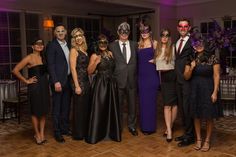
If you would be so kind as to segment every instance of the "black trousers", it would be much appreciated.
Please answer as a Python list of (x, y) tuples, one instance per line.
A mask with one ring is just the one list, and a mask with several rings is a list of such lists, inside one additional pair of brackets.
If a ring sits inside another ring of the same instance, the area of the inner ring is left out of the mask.
[(62, 87), (62, 91), (60, 92), (56, 92), (54, 88), (54, 85), (51, 86), (52, 92), (52, 104), (53, 102), (52, 113), (53, 123), (54, 131), (54, 135), (59, 135), (67, 133), (69, 130), (69, 118), (71, 102), (71, 97), (72, 91), (71, 86), (69, 80), (68, 80), (65, 86)]
[(194, 122), (192, 116), (190, 114), (190, 105), (191, 105), (189, 100), (190, 96), (190, 83), (188, 82), (186, 82), (182, 84), (177, 82), (177, 86), (176, 84), (177, 89), (178, 105), (181, 110), (182, 108), (182, 118), (183, 122), (185, 129), (184, 127), (185, 133), (183, 134), (187, 137), (185, 138), (194, 138)]

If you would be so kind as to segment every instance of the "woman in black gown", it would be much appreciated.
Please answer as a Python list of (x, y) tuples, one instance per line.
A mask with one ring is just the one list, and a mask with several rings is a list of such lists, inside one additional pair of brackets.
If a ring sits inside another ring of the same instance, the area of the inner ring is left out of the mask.
[[(45, 120), (49, 110), (49, 87), (46, 68), (44, 61), (41, 54), (44, 48), (43, 40), (41, 39), (37, 39), (33, 41), (32, 45), (33, 53), (32, 53), (28, 55), (17, 64), (13, 70), (13, 74), (23, 82), (27, 84), (28, 84), (28, 92), (29, 102), (31, 106), (32, 122), (35, 132), (35, 133), (34, 137), (37, 144), (42, 144), (46, 142), (45, 135), (44, 137)], [(28, 79), (23, 76), (20, 72), (24, 67), (28, 67)]]
[(89, 59), (87, 52), (87, 47), (86, 40), (84, 35), (84, 31), (80, 28), (76, 28), (72, 30), (71, 35), (72, 36), (71, 43), (72, 47), (70, 51), (70, 65), (73, 81), (72, 86), (73, 84), (74, 89), (73, 96), (73, 109), (72, 130), (72, 138), (75, 140), (84, 140), (87, 135), (88, 122), (89, 96), (89, 90), (90, 88), (88, 75), (87, 70)]
[[(208, 151), (210, 148), (210, 140), (212, 132), (213, 126), (213, 119), (219, 118), (219, 117), (223, 116), (222, 108), (219, 103), (219, 99), (218, 95), (220, 76), (220, 66), (219, 61), (215, 54), (210, 53), (205, 51), (205, 46), (202, 38), (198, 38), (195, 39), (193, 35), (192, 44), (193, 47), (196, 52), (196, 57), (185, 66), (184, 76), (186, 80), (190, 79), (191, 85), (190, 101), (191, 105), (191, 112), (190, 112), (194, 119), (195, 131), (197, 140), (194, 149), (204, 151)], [(201, 121), (206, 119), (206, 136), (204, 141), (202, 141), (201, 132)]]
[(111, 52), (107, 50), (108, 43), (107, 39), (105, 35), (100, 35), (98, 43), (98, 53), (91, 56), (88, 68), (88, 72), (91, 76), (96, 70), (96, 75), (92, 83), (91, 112), (89, 122), (89, 126), (87, 142), (93, 144), (98, 142), (104, 139), (111, 139), (115, 141), (121, 141), (121, 129), (119, 116), (118, 95), (118, 91), (116, 82), (114, 76), (113, 78), (113, 73), (115, 66), (114, 60)]

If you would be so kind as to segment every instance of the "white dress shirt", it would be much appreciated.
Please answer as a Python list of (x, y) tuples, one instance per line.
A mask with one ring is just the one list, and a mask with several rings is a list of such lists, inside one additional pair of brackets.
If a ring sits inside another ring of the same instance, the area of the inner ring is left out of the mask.
[(176, 49), (177, 51), (181, 40), (182, 39), (183, 39), (182, 47), (181, 48), (179, 53), (181, 53), (186, 43), (189, 38), (189, 35), (188, 35), (183, 38), (181, 38), (177, 41), (176, 45)]
[(127, 44), (125, 45), (126, 47), (126, 59), (127, 57), (126, 63), (128, 64), (129, 61), (131, 56), (131, 50), (129, 40), (128, 40), (125, 42), (123, 42), (119, 40), (119, 44), (121, 52), (123, 53), (123, 43)]
[(66, 58), (66, 59), (68, 66), (68, 74), (70, 74), (70, 70), (69, 57), (70, 52), (68, 46), (67, 47), (67, 42), (65, 42), (67, 41), (63, 42), (59, 40), (57, 40), (59, 43), (63, 51)]

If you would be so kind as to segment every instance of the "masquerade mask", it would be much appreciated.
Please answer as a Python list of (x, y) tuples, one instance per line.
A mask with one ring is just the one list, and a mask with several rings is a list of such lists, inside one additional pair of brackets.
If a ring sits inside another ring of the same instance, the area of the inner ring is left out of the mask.
[(194, 40), (196, 41), (191, 41), (191, 45), (194, 47), (203, 47), (204, 45), (202, 40)]
[(150, 30), (148, 26), (141, 25), (140, 28), (140, 30), (141, 34), (145, 34), (150, 33)]
[(77, 34), (79, 35), (75, 35), (74, 38), (82, 38), (83, 36), (83, 34)]
[(121, 29), (117, 31), (119, 32), (118, 33), (121, 35), (129, 35), (130, 31), (131, 30), (125, 29), (127, 30)]
[(41, 46), (45, 45), (44, 44), (42, 40), (39, 40), (34, 43), (32, 44), (34, 45)]
[(56, 33), (61, 34), (66, 32), (66, 30), (56, 30)]
[(170, 34), (169, 33), (163, 34), (164, 33), (160, 34), (160, 37), (170, 37)]
[(99, 46), (106, 47), (108, 45), (108, 41), (106, 40), (99, 40), (98, 43)]
[(178, 27), (180, 30), (186, 30), (190, 27), (189, 26), (188, 24), (182, 25), (184, 24), (179, 24)]

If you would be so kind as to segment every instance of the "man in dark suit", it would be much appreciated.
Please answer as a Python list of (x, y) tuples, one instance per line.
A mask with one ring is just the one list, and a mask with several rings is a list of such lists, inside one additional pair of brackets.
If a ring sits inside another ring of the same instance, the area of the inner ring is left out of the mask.
[(190, 111), (189, 95), (190, 93), (190, 85), (189, 81), (185, 80), (183, 76), (185, 65), (187, 60), (194, 54), (193, 49), (191, 45), (191, 43), (189, 39), (190, 36), (189, 32), (191, 28), (189, 20), (185, 19), (182, 19), (178, 21), (177, 31), (178, 30), (180, 37), (177, 41), (175, 47), (176, 45), (176, 52), (175, 69), (177, 76), (177, 88), (178, 104), (179, 106), (182, 110), (182, 117), (185, 128), (184, 131), (185, 131), (183, 135), (175, 138), (175, 141), (180, 141), (178, 144), (179, 147), (190, 145), (190, 144), (194, 143), (194, 127), (193, 120), (189, 113)]
[(116, 41), (110, 44), (110, 49), (113, 54), (115, 61), (116, 66), (114, 74), (116, 78), (118, 85), (119, 100), (120, 110), (120, 117), (121, 123), (122, 125), (123, 117), (123, 109), (124, 99), (126, 95), (128, 106), (128, 124), (129, 132), (133, 135), (137, 137), (138, 133), (136, 129), (137, 111), (136, 107), (137, 85), (137, 58), (136, 54), (137, 48), (137, 43), (132, 41), (129, 41), (128, 39), (130, 31), (130, 27), (128, 23), (124, 22), (119, 25), (118, 30), (117, 32), (119, 36), (119, 40)]
[(53, 105), (52, 112), (54, 132), (54, 136), (56, 141), (61, 143), (65, 142), (65, 141), (62, 135), (70, 135), (69, 126), (69, 115), (71, 100), (71, 92), (72, 94), (70, 83), (70, 78), (69, 55), (69, 49), (67, 43), (65, 39), (67, 32), (64, 26), (62, 25), (57, 25), (54, 31), (55, 37), (50, 43), (47, 48), (46, 56), (47, 56), (48, 69), (49, 73), (51, 86), (52, 96), (52, 101)]

